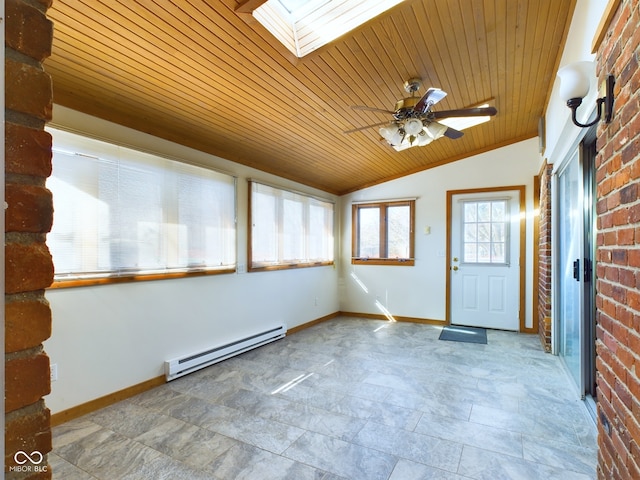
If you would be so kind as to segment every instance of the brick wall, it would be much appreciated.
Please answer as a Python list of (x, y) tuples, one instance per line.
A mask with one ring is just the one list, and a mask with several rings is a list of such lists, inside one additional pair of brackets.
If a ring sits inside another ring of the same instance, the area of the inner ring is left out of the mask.
[(551, 249), (551, 211), (551, 181), (553, 166), (545, 162), (539, 174), (540, 192), (539, 217), (538, 268), (538, 332), (541, 343), (546, 352), (551, 352), (551, 278), (552, 272)]
[(598, 75), (601, 81), (608, 72), (616, 77), (614, 118), (610, 124), (600, 124), (598, 131), (598, 153), (596, 164), (598, 232), (597, 237), (597, 295), (596, 299), (597, 342), (598, 430), (599, 435), (598, 478), (603, 480), (628, 479), (640, 479), (640, 248), (640, 203), (639, 199), (640, 157), (640, 70), (637, 65), (640, 52), (640, 12), (637, 0), (623, 0), (620, 5), (597, 52)]
[[(51, 449), (50, 414), (42, 398), (50, 392), (49, 360), (43, 350), (42, 343), (51, 334), (51, 313), (43, 290), (52, 283), (53, 265), (45, 241), (52, 222), (53, 211), (51, 194), (45, 187), (45, 182), (51, 171), (51, 137), (43, 130), (46, 122), (51, 119), (52, 103), (52, 91), (50, 77), (43, 71), (42, 62), (51, 52), (53, 26), (45, 16), (51, 0), (5, 0), (5, 198), (7, 205), (5, 216), (5, 442), (5, 473), (7, 479), (50, 479), (51, 473), (46, 461), (46, 455)], [(42, 462), (17, 464), (14, 457), (19, 450), (31, 454), (36, 451), (45, 456)]]

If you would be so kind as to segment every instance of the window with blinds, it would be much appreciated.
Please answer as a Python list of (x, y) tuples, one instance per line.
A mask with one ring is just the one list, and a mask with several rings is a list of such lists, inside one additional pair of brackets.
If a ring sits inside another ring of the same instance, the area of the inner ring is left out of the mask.
[(54, 224), (46, 240), (53, 257), (56, 281), (63, 280), (135, 276), (179, 272), (236, 271), (235, 180), (232, 176), (59, 130), (49, 129), (53, 137), (53, 172), (47, 184), (54, 198)]
[(334, 203), (302, 194), (251, 181), (250, 186), (250, 207), (249, 211), (250, 233), (249, 270), (278, 269), (332, 264), (334, 260)]

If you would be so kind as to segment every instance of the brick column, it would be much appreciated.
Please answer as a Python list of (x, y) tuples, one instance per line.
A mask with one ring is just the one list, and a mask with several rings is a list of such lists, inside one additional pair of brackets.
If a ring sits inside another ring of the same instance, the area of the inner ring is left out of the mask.
[(541, 343), (546, 352), (551, 352), (551, 310), (552, 306), (551, 301), (552, 296), (551, 291), (551, 277), (552, 273), (551, 250), (551, 179), (553, 167), (545, 162), (539, 175), (540, 183), (539, 228), (538, 261), (538, 332)]
[(597, 68), (600, 81), (609, 73), (616, 76), (614, 117), (610, 124), (600, 123), (598, 130), (598, 155), (596, 159), (597, 201), (597, 294), (596, 298), (597, 350), (598, 446), (598, 478), (602, 480), (640, 479), (640, 248), (640, 113), (640, 70), (639, 66), (640, 44), (640, 11), (637, 0), (622, 0), (597, 51)]
[[(51, 138), (44, 130), (45, 123), (52, 118), (52, 90), (50, 77), (43, 70), (42, 63), (51, 53), (53, 26), (46, 16), (51, 0), (5, 0), (5, 199), (6, 203), (5, 230), (5, 414), (5, 473), (7, 479), (48, 479), (52, 477), (45, 456), (51, 449), (50, 415), (42, 397), (50, 393), (49, 360), (43, 350), (42, 342), (51, 334), (51, 313), (43, 291), (52, 283), (53, 265), (45, 240), (52, 223), (53, 210), (51, 195), (44, 184), (51, 171)], [(17, 464), (15, 456), (20, 450), (28, 454), (35, 460)], [(40, 452), (45, 458), (40, 462), (33, 452)]]

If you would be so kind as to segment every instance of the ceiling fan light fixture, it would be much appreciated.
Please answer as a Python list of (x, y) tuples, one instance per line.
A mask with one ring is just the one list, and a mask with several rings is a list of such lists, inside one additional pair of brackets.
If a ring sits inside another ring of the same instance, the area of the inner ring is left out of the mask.
[(440, 123), (434, 121), (429, 123), (429, 124), (425, 129), (428, 135), (434, 140), (443, 137), (448, 127)]
[(379, 128), (379, 132), (382, 137), (389, 142), (391, 142), (391, 140), (398, 129), (397, 125), (393, 124)]
[(417, 140), (416, 142), (417, 146), (424, 146), (432, 142), (433, 138), (430, 137), (425, 130), (424, 130), (417, 135)]
[(392, 136), (388, 142), (392, 145), (399, 145), (404, 141), (406, 137), (406, 133), (404, 129), (400, 127), (398, 127), (396, 131)]
[(393, 120), (389, 123), (382, 122), (345, 131), (346, 134), (384, 125), (379, 131), (382, 138), (397, 151), (403, 150), (415, 146), (421, 146), (426, 145), (439, 138), (445, 136), (451, 139), (457, 139), (463, 136), (461, 130), (487, 121), (498, 112), (491, 104), (494, 99), (483, 102), (485, 104), (460, 109), (432, 111), (432, 107), (443, 99), (448, 94), (439, 88), (429, 88), (422, 97), (415, 96), (415, 92), (421, 87), (421, 79), (413, 78), (405, 82), (405, 90), (412, 96), (398, 100), (393, 111), (378, 108), (362, 106), (352, 106), (353, 109), (372, 111), (393, 115)]
[(423, 123), (419, 120), (415, 118), (409, 120), (404, 124), (404, 129), (407, 134), (411, 136), (415, 136), (419, 134), (423, 129)]

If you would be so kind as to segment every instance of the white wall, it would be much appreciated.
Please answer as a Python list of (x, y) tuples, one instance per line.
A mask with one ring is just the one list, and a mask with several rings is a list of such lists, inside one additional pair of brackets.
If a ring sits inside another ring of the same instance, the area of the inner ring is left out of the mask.
[[(381, 310), (376, 305), (377, 299), (392, 315), (424, 319), (444, 321), (446, 306), (445, 295), (447, 266), (445, 262), (446, 240), (446, 192), (450, 190), (526, 185), (526, 293), (526, 326), (532, 327), (532, 305), (533, 275), (532, 260), (533, 230), (533, 180), (539, 169), (538, 138), (525, 141), (378, 185), (341, 197), (340, 302), (342, 311), (362, 313), (380, 314)], [(351, 265), (351, 205), (353, 201), (384, 200), (417, 197), (416, 208), (415, 267)], [(424, 234), (424, 226), (432, 227), (429, 235)]]
[[(546, 130), (546, 148), (544, 155), (549, 163), (553, 163), (556, 172), (560, 163), (567, 158), (569, 152), (573, 151), (587, 130), (574, 125), (571, 120), (571, 111), (559, 97), (559, 91), (560, 81), (556, 76), (545, 116)], [(579, 61), (595, 61), (595, 54), (591, 53), (592, 44), (597, 28), (608, 2), (601, 0), (578, 0), (559, 67)], [(598, 96), (598, 87), (594, 69), (594, 76), (589, 94), (577, 111), (578, 121), (585, 123), (594, 112), (596, 104), (595, 100)]]
[[(58, 380), (52, 383), (52, 392), (46, 399), (47, 406), (55, 413), (162, 375), (164, 360), (220, 344), (283, 322), (290, 328), (339, 311), (337, 270), (331, 266), (289, 270), (219, 275), (179, 279), (48, 290), (46, 296), (51, 305), (53, 320), (52, 336), (45, 344), (45, 349), (58, 370)], [(238, 264), (246, 268), (247, 212), (248, 189), (246, 179), (250, 177), (332, 200), (338, 200), (328, 194), (277, 177), (55, 105), (54, 124), (130, 146), (222, 170), (238, 177)]]
[[(576, 126), (572, 123), (570, 110), (559, 96), (560, 80), (556, 77), (545, 116), (546, 130), (546, 149), (541, 160), (546, 159), (549, 164), (553, 164), (552, 191), (551, 197), (552, 209), (552, 265), (559, 265), (559, 237), (556, 233), (559, 229), (559, 219), (557, 213), (561, 200), (558, 196), (557, 176), (571, 156), (577, 149), (588, 129)], [(595, 54), (591, 52), (596, 31), (608, 2), (600, 0), (578, 0), (575, 9), (564, 50), (561, 57), (560, 67), (579, 61), (595, 61)], [(596, 110), (596, 98), (600, 96), (599, 87), (594, 68), (594, 75), (589, 93), (577, 111), (579, 122), (586, 123)], [(560, 302), (555, 300), (552, 305), (551, 317), (552, 321), (552, 353), (558, 354)], [(560, 271), (552, 269), (552, 297), (560, 299)]]

